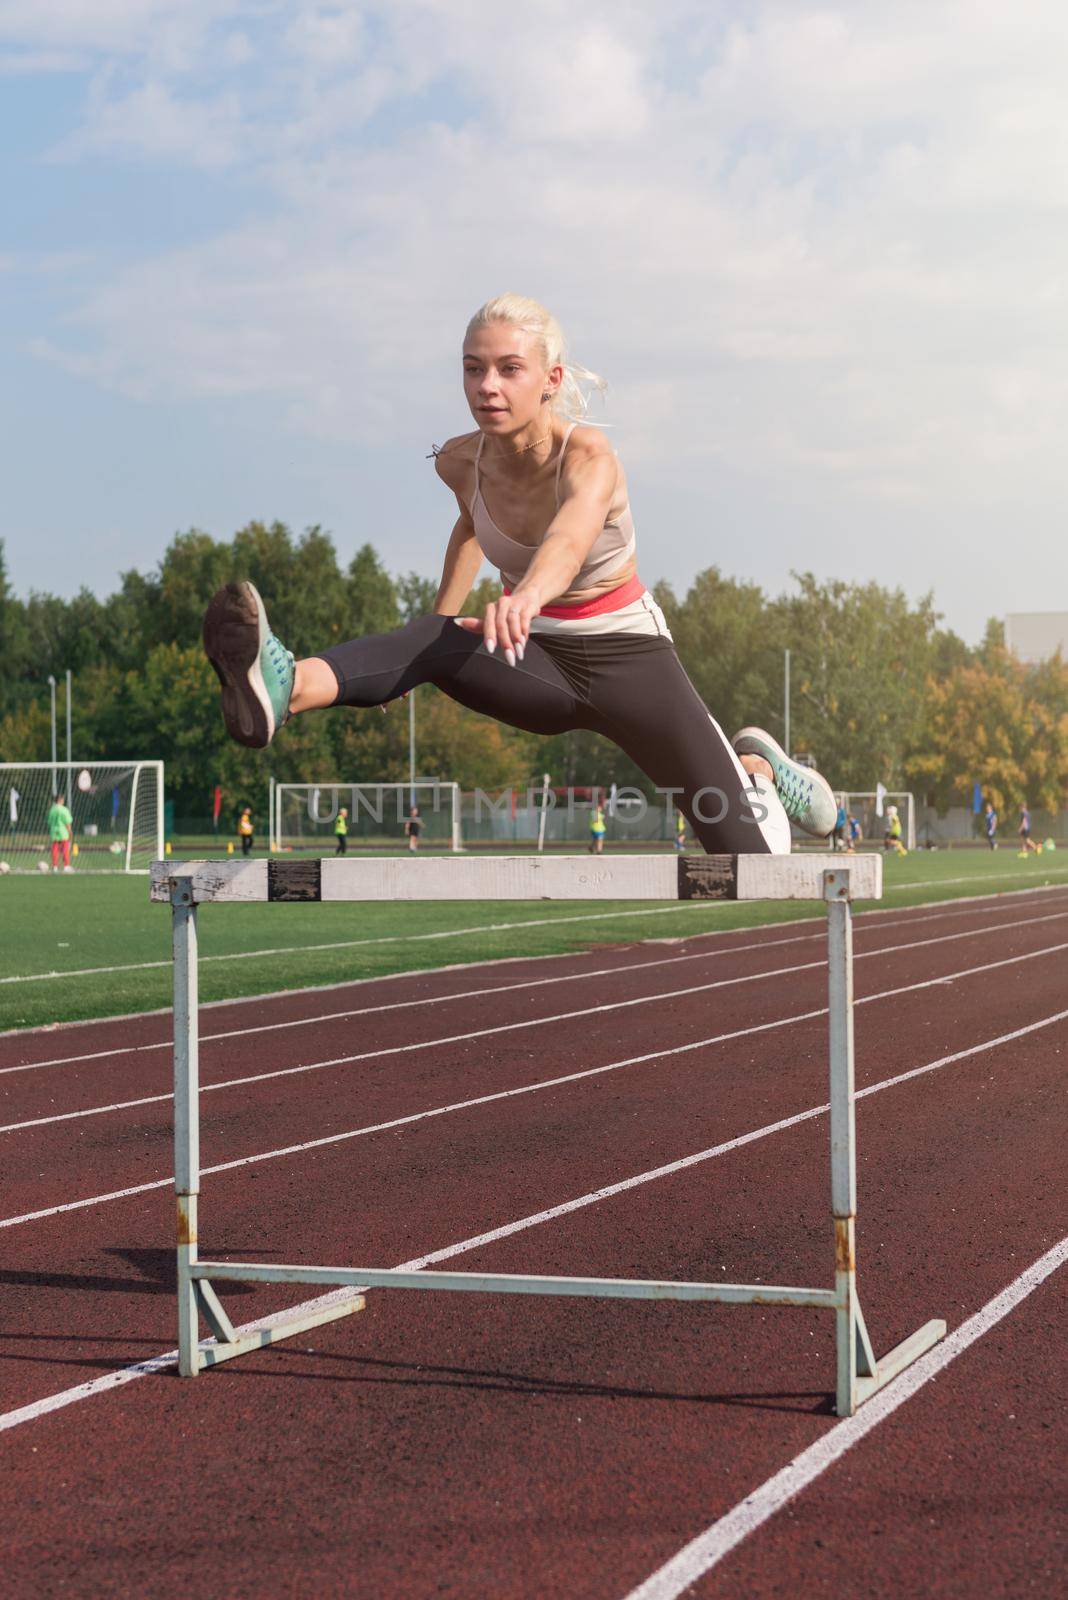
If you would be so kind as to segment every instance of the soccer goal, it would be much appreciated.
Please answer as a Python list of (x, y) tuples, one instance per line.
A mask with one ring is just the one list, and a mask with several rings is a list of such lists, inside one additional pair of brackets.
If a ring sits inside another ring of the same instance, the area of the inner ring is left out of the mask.
[(359, 848), (404, 847), (407, 843), (406, 827), (412, 802), (417, 806), (421, 823), (420, 844), (457, 851), (462, 850), (461, 795), (457, 783), (418, 779), (415, 783), (357, 783), (332, 781), (315, 783), (275, 783), (273, 790), (271, 851), (321, 851), (335, 845), (337, 820), (342, 809), (348, 810), (346, 842)]
[(896, 806), (902, 821), (904, 843), (908, 850), (916, 850), (915, 800), (912, 792), (887, 792), (882, 795), (881, 815), (877, 810), (879, 795), (875, 792), (841, 792), (835, 797), (848, 815), (855, 816), (860, 826), (863, 842), (881, 844), (886, 833), (887, 809), (890, 805)]
[(72, 867), (78, 871), (147, 872), (150, 862), (163, 856), (164, 767), (161, 761), (0, 763), (0, 859), (10, 870), (29, 871), (51, 866), (51, 845), (48, 815), (55, 799), (62, 794), (72, 817), (71, 844)]

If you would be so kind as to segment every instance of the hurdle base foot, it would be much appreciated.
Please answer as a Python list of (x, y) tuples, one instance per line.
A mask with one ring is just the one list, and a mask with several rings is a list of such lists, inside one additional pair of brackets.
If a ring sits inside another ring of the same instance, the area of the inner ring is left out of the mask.
[(945, 1336), (948, 1327), (944, 1320), (933, 1318), (894, 1347), (875, 1363), (875, 1372), (870, 1375), (858, 1375), (854, 1382), (854, 1404), (852, 1411), (838, 1406), (838, 1415), (847, 1415), (852, 1413)]
[(241, 1330), (232, 1340), (205, 1342), (197, 1346), (194, 1372), (206, 1370), (236, 1356), (256, 1350), (297, 1334), (363, 1310), (365, 1306), (365, 1296), (357, 1295), (297, 1316), (288, 1316), (284, 1313), (273, 1316), (261, 1325)]

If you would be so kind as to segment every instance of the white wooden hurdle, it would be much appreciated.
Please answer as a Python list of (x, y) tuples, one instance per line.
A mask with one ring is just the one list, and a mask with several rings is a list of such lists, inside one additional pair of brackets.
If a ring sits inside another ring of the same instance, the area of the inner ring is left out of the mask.
[[(172, 907), (174, 970), (175, 1183), (177, 1206), (179, 1369), (184, 1376), (362, 1308), (366, 1288), (541, 1294), (813, 1307), (834, 1312), (836, 1320), (836, 1406), (845, 1417), (946, 1334), (946, 1322), (931, 1319), (877, 1362), (865, 1325), (857, 1292), (855, 1252), (856, 1184), (851, 902), (881, 897), (883, 864), (879, 855), (859, 855), (846, 865), (834, 855), (680, 857), (656, 855), (591, 860), (588, 856), (537, 857), (336, 859), (154, 863), (150, 897)], [(199, 1107), (197, 965), (197, 907), (204, 903), (499, 900), (548, 900), (823, 900), (828, 920), (831, 1191), (834, 1243), (834, 1287), (808, 1287), (224, 1262), (198, 1259)], [(302, 1314), (275, 1316), (245, 1334), (238, 1335), (213, 1285), (225, 1281), (349, 1286), (353, 1296)], [(215, 1341), (199, 1342), (201, 1316)]]

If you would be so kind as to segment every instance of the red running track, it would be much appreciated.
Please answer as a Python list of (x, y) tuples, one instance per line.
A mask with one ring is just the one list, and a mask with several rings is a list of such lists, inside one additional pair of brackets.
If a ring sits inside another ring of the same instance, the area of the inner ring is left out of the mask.
[[(801, 1453), (835, 1447), (832, 1319), (805, 1311), (372, 1292), (364, 1312), (191, 1381), (132, 1367), (174, 1348), (168, 1018), (150, 1017), (0, 1039), (0, 1136), (4, 1158), (0, 1341), (5, 1581), (10, 1595), (398, 1596), (515, 1596), (742, 1595), (1054, 1593), (1065, 1563), (1065, 1279), (1057, 1270), (787, 1502), (763, 1487)], [(436, 1256), (468, 1269), (829, 1283), (824, 941), (819, 923), (671, 942), (648, 942), (204, 1009), (203, 1163), (202, 1251), (213, 1256), (386, 1266)], [(961, 1327), (1068, 1235), (1063, 1064), (1068, 1047), (1068, 889), (857, 918), (857, 995), (860, 1293), (876, 1347), (884, 1349), (932, 1315)], [(230, 1288), (225, 1301), (241, 1322), (307, 1297), (306, 1290)], [(765, 1518), (739, 1543), (722, 1532), (751, 1493), (764, 1493)], [(705, 1540), (679, 1577), (679, 1551)]]

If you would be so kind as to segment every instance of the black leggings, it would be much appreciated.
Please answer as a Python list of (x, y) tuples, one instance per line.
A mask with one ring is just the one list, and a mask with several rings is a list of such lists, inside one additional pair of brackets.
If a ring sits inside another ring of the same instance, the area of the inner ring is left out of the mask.
[(474, 711), (531, 733), (553, 735), (581, 728), (604, 735), (622, 749), (659, 789), (672, 791), (663, 803), (679, 805), (705, 850), (711, 853), (771, 853), (762, 824), (767, 814), (729, 744), (685, 673), (670, 639), (636, 634), (581, 637), (539, 634), (529, 637), (523, 661), (509, 667), (500, 650), (488, 655), (481, 634), (459, 627), (450, 616), (425, 615), (394, 631), (353, 640), (321, 652), (339, 682), (335, 704), (374, 708), (428, 681)]

